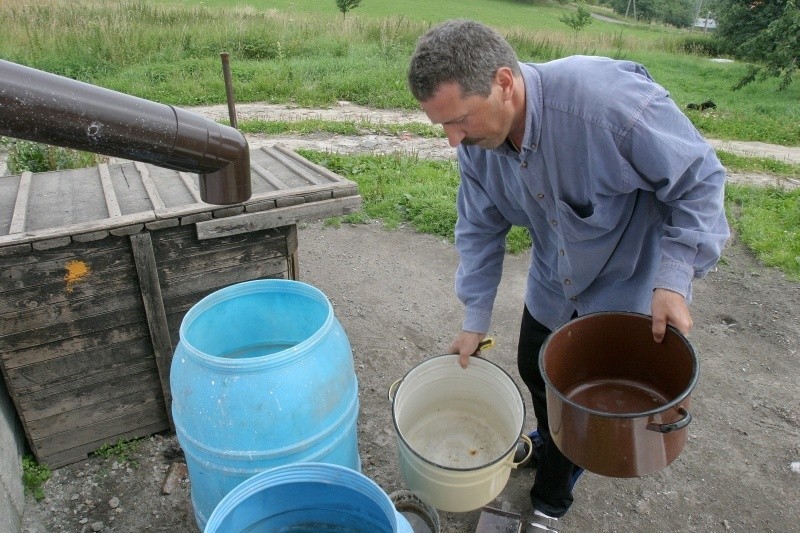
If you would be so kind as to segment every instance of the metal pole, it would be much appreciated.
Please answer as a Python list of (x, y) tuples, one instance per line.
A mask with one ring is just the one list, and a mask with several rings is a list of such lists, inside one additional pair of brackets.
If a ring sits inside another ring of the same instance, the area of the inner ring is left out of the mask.
[(236, 113), (235, 108), (233, 88), (230, 69), (229, 59), (229, 55), (227, 52), (223, 52), (219, 55), (221, 56), (228, 108), (230, 124), (233, 128), (238, 129)]

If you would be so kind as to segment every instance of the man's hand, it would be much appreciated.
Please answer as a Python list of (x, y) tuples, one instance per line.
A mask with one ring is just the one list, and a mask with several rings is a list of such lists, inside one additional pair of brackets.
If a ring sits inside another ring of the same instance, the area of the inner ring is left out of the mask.
[(467, 368), (469, 361), (469, 357), (477, 352), (479, 343), (485, 338), (486, 334), (466, 331), (461, 331), (453, 342), (450, 347), (450, 353), (459, 354), (459, 363), (462, 368)]
[(654, 340), (660, 343), (664, 338), (666, 331), (667, 323), (678, 329), (681, 333), (686, 334), (691, 330), (693, 324), (685, 298), (681, 294), (665, 289), (659, 288), (654, 290), (651, 307), (652, 319), (652, 331)]

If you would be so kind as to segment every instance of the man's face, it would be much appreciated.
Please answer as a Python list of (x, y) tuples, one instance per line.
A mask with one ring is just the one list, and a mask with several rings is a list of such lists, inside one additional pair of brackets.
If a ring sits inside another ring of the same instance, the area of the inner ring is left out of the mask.
[(470, 145), (477, 145), (485, 149), (493, 149), (499, 147), (507, 138), (510, 128), (509, 112), (499, 84), (493, 84), (491, 92), (487, 98), (475, 95), (464, 98), (460, 87), (456, 82), (441, 85), (432, 98), (419, 104), (432, 123), (442, 125), (451, 146), (455, 147), (459, 144)]

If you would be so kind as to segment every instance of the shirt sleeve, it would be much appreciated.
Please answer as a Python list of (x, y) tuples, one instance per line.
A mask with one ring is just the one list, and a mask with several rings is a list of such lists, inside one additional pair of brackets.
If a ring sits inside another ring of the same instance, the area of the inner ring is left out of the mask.
[(633, 185), (652, 190), (665, 209), (665, 218), (660, 239), (661, 261), (653, 288), (665, 288), (689, 297), (692, 279), (703, 277), (717, 263), (729, 234), (724, 208), (724, 194), (725, 172), (713, 149), (667, 95), (657, 95), (644, 109), (632, 132), (629, 158), (637, 174), (633, 179), (642, 181)]
[[(465, 317), (462, 330), (484, 333), (489, 330), (494, 302), (501, 277), (506, 246), (505, 237), (512, 226), (500, 213), (488, 196), (478, 177), (474, 171), (474, 167), (464, 149), (459, 147), (458, 153), (460, 180), (456, 203), (458, 218), (455, 229), (456, 248), (461, 259), (455, 277), (456, 294), (465, 306)], [(490, 175), (484, 179), (493, 179)]]

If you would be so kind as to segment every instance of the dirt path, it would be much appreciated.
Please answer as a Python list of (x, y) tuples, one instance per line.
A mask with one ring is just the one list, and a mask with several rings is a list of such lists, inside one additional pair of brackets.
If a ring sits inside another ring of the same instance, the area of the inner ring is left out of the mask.
[[(695, 285), (694, 330), (689, 337), (700, 357), (700, 381), (692, 396), (693, 420), (685, 450), (670, 467), (640, 479), (611, 479), (587, 473), (576, 486), (576, 504), (563, 521), (563, 532), (791, 532), (800, 524), (800, 475), (792, 465), (800, 460), (800, 409), (797, 382), (800, 371), (800, 284), (760, 264), (734, 237), (728, 245), (718, 269)], [(331, 226), (315, 223), (299, 228), (300, 279), (319, 288), (329, 297), (352, 345), (360, 392), (359, 445), (364, 472), (388, 493), (405, 487), (399, 473), (395, 437), (386, 393), (390, 384), (427, 357), (444, 352), (461, 323), (461, 308), (452, 292), (453, 278), (458, 259), (452, 244), (406, 229), (387, 231), (380, 224)], [(44, 488), (47, 498), (37, 503), (28, 495), (23, 532), (32, 533), (109, 531), (140, 533), (145, 531), (196, 532), (186, 481), (168, 496), (160, 491), (168, 465), (180, 456), (173, 434), (144, 439), (133, 464), (97, 457), (56, 470)], [(517, 379), (515, 352), (528, 257), (508, 256), (490, 334), (497, 340), (497, 347), (485, 354)], [(533, 471), (515, 471), (495, 505), (507, 503), (514, 512), (530, 513), (528, 497)], [(440, 514), (443, 533), (474, 532), (480, 512)], [(384, 150), (382, 138), (358, 139), (352, 149)], [(360, 108), (342, 106), (352, 120), (358, 120)], [(394, 137), (397, 146), (410, 141)], [(405, 121), (412, 114), (394, 115)], [(304, 138), (303, 142), (331, 142)], [(528, 426), (535, 422), (529, 412)], [(252, 112), (266, 113), (261, 106)]]
[[(423, 138), (408, 134), (392, 136), (370, 134), (358, 136), (347, 136), (317, 133), (310, 135), (283, 135), (271, 136), (252, 134), (247, 136), (251, 146), (256, 147), (266, 144), (283, 144), (292, 149), (303, 148), (344, 153), (370, 152), (378, 154), (395, 153), (414, 154), (422, 158), (448, 159), (455, 157), (455, 150), (442, 138)], [(417, 123), (431, 124), (422, 111), (370, 109), (347, 102), (340, 102), (337, 106), (326, 109), (312, 109), (273, 104), (253, 103), (236, 105), (237, 120), (287, 121), (309, 119), (364, 122), (368, 124)], [(794, 164), (800, 164), (800, 147), (788, 147), (759, 142), (727, 141), (709, 139), (709, 143), (716, 149), (747, 157), (767, 157)], [(756, 173), (729, 172), (728, 178), (731, 183), (745, 183), (793, 188), (800, 187), (800, 180), (791, 179)], [(229, 118), (227, 106), (218, 105), (191, 108), (196, 112), (217, 120)]]

